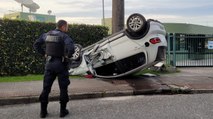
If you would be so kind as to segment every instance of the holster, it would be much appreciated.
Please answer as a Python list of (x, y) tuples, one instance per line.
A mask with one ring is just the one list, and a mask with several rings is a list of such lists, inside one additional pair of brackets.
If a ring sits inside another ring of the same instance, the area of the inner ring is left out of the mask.
[(46, 58), (46, 62), (50, 62), (51, 61), (53, 57), (51, 56), (47, 56)]
[(61, 62), (66, 62), (64, 57), (58, 57), (50, 56), (46, 56), (46, 62), (50, 62), (54, 60), (61, 60)]

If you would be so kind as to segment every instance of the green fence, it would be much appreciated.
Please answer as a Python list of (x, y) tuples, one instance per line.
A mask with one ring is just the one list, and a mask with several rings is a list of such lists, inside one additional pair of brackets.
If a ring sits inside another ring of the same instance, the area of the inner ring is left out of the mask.
[(187, 66), (198, 67), (209, 67), (213, 66), (213, 35), (195, 34), (181, 34), (175, 33), (177, 34), (172, 33), (168, 33), (167, 36), (168, 45), (167, 56), (167, 64), (170, 64), (174, 66), (174, 67), (178, 66), (189, 67)]

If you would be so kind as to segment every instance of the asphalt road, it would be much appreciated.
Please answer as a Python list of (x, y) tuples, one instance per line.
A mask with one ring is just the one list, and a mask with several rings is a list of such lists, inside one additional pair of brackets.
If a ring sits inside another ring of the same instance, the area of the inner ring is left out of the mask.
[[(116, 97), (96, 99), (84, 100), (74, 100), (69, 103), (68, 108), (71, 113), (65, 118), (74, 119), (213, 119), (213, 94), (199, 94), (195, 95), (164, 95), (142, 96)], [(4, 106), (0, 106), (0, 119), (35, 119), (39, 118), (39, 113), (40, 107), (39, 103), (35, 103), (35, 104)], [(55, 119), (59, 118), (59, 102), (50, 102), (48, 109), (49, 114), (48, 118)]]

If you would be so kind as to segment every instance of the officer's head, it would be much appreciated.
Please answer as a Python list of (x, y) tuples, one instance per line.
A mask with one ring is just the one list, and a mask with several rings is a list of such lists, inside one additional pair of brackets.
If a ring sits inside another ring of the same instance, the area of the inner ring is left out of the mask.
[(63, 20), (59, 20), (56, 25), (57, 29), (62, 30), (60, 31), (67, 32), (68, 30), (68, 26), (67, 21)]

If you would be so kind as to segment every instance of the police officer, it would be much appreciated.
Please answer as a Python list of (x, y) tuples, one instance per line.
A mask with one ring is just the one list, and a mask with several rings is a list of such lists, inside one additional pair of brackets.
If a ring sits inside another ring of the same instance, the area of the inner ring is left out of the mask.
[[(41, 109), (40, 116), (41, 118), (45, 118), (48, 114), (47, 109), (48, 101), (48, 97), (51, 90), (52, 85), (56, 77), (58, 77), (58, 81), (60, 90), (60, 117), (65, 117), (69, 112), (66, 108), (67, 102), (69, 101), (68, 92), (68, 86), (70, 83), (69, 78), (68, 67), (68, 63), (65, 58), (70, 58), (74, 52), (74, 43), (72, 39), (64, 32), (68, 32), (68, 25), (66, 21), (64, 20), (59, 20), (56, 26), (57, 28), (41, 35), (40, 38), (35, 41), (34, 45), (34, 49), (39, 53), (45, 56), (46, 60), (44, 76), (42, 93), (41, 93), (39, 98), (41, 105)], [(42, 46), (45, 45), (45, 47)]]

